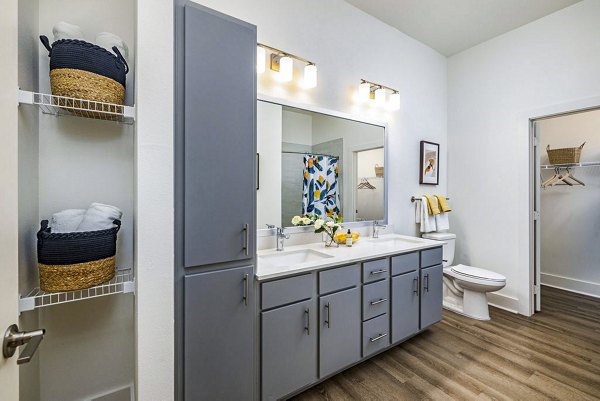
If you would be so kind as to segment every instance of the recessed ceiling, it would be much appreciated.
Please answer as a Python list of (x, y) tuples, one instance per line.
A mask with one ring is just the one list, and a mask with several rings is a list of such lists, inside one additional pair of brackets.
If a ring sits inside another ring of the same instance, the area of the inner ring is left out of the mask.
[(559, 10), (582, 0), (345, 0), (367, 13), (396, 28), (402, 32), (435, 49), (444, 55), (450, 56)]

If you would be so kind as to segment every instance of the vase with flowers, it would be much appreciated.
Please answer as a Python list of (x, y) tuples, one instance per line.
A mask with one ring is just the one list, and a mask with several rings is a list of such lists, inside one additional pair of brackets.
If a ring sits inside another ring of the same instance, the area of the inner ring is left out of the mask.
[(306, 216), (294, 216), (291, 222), (295, 226), (306, 226), (313, 227), (315, 231), (313, 232), (323, 234), (325, 245), (327, 247), (339, 246), (334, 238), (337, 231), (342, 228), (341, 222), (343, 218), (329, 219), (324, 219), (320, 216), (313, 214)]

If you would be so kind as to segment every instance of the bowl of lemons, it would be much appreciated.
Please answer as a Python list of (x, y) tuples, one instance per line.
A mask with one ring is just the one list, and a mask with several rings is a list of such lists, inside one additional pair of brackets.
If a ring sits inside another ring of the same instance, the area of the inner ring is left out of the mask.
[[(347, 239), (348, 235), (347, 233), (339, 233), (334, 236), (334, 240), (339, 244), (345, 244)], [(353, 243), (354, 243), (359, 239), (360, 235), (359, 233), (353, 232), (351, 234)]]

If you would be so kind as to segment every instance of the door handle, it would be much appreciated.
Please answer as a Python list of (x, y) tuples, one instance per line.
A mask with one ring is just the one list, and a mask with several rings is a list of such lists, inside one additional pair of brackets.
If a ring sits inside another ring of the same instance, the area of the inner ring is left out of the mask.
[(249, 254), (249, 225), (247, 222), (244, 226), (243, 230), (244, 232), (244, 245), (243, 247), (244, 253), (247, 257)]
[(380, 299), (375, 301), (371, 301), (370, 304), (371, 306), (376, 305), (387, 301), (387, 298), (382, 298)]
[(310, 309), (308, 308), (306, 309), (305, 310), (305, 314), (307, 323), (306, 324), (305, 328), (304, 328), (307, 333), (307, 335), (310, 335)]
[(324, 306), (327, 310), (327, 317), (325, 321), (323, 322), (328, 326), (326, 327), (330, 328), (330, 304), (329, 302)]
[(413, 280), (413, 284), (414, 289), (413, 292), (418, 295), (419, 293), (418, 277), (415, 277)]
[(244, 280), (243, 289), (243, 301), (246, 306), (248, 305), (249, 284), (249, 280), (248, 279), (249, 275), (246, 273), (247, 274), (244, 274), (243, 282)]
[(424, 288), (426, 292), (429, 292), (429, 274), (427, 274), (429, 273), (425, 274), (424, 279), (425, 277), (425, 283)]
[(3, 340), (3, 354), (4, 358), (8, 358), (12, 357), (19, 346), (26, 345), (25, 349), (23, 351), (19, 356), (17, 360), (17, 364), (22, 364), (30, 362), (38, 347), (42, 340), (45, 333), (45, 329), (40, 329), (28, 332), (24, 331), (19, 331), (18, 325), (14, 324), (7, 328)]

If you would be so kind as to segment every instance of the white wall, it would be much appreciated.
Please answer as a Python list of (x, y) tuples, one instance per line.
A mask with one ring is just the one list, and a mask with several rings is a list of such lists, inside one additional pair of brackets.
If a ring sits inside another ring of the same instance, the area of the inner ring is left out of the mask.
[[(573, 175), (584, 182), (586, 186), (554, 186), (541, 190), (541, 283), (555, 286), (600, 297), (600, 270), (597, 265), (600, 260), (600, 208), (596, 207), (596, 202), (600, 197), (600, 167), (571, 169)], [(581, 161), (600, 161), (600, 110), (539, 121), (541, 164), (549, 164), (545, 149), (549, 143), (552, 149), (578, 146), (586, 142), (582, 152)], [(554, 176), (554, 170), (542, 170), (543, 180)]]
[(312, 146), (312, 122), (313, 116), (307, 113), (299, 112), (292, 110), (283, 109), (282, 112), (283, 142)]
[(507, 277), (507, 286), (491, 301), (529, 315), (529, 164), (527, 118), (539, 115), (539, 109), (547, 110), (563, 103), (580, 101), (600, 94), (600, 1), (586, 0), (451, 57), (448, 63), (448, 91), (449, 187), (452, 204), (451, 230), (458, 234), (456, 262), (470, 264), (499, 272)]
[[(414, 205), (410, 203), (410, 196), (428, 192), (446, 193), (446, 59), (435, 51), (341, 0), (323, 1), (311, 0), (300, 3), (289, 0), (225, 1), (215, 0), (197, 0), (201, 4), (257, 25), (259, 42), (279, 48), (309, 59), (318, 65), (318, 88), (307, 90), (300, 88), (301, 65), (297, 62), (294, 82), (283, 85), (274, 79), (270, 70), (259, 76), (258, 91), (265, 95), (317, 106), (387, 122), (389, 126), (390, 172), (390, 222), (395, 224), (397, 233), (418, 234), (414, 219)], [(402, 97), (402, 109), (398, 112), (383, 112), (355, 102), (353, 98), (362, 77), (399, 89)], [(441, 143), (441, 164), (440, 187), (418, 186), (419, 141), (423, 139)]]
[[(282, 106), (265, 102), (257, 101), (257, 151), (260, 155), (259, 164), (259, 189), (257, 193), (257, 228), (266, 228), (266, 224), (271, 224), (281, 228), (281, 212), (282, 208), (281, 199), (282, 175), (281, 161), (282, 141)], [(284, 116), (291, 113), (283, 113)]]

